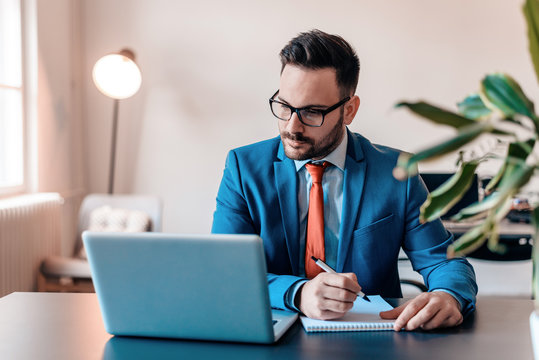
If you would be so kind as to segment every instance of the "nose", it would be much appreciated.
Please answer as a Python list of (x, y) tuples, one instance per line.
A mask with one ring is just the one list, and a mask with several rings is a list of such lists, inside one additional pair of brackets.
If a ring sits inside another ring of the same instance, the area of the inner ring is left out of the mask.
[(291, 117), (288, 121), (287, 126), (287, 130), (291, 133), (299, 133), (303, 132), (304, 128), (304, 125), (300, 120), (298, 116), (297, 112), (293, 112)]

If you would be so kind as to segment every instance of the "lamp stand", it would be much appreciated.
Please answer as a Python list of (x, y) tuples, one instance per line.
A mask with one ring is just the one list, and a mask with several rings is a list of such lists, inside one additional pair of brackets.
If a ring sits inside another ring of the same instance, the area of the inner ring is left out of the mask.
[(109, 172), (109, 176), (108, 193), (111, 194), (113, 193), (114, 182), (115, 168), (116, 144), (117, 133), (118, 121), (118, 112), (119, 100), (114, 98), (113, 121), (112, 133), (111, 146), (111, 154)]

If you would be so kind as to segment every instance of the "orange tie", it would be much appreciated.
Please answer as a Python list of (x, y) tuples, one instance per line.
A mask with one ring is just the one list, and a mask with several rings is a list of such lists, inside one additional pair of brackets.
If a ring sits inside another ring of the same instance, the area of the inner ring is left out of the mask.
[(325, 262), (324, 226), (324, 206), (322, 181), (324, 170), (331, 163), (325, 162), (321, 165), (309, 163), (305, 165), (307, 170), (311, 176), (312, 182), (309, 199), (306, 239), (305, 270), (307, 278), (311, 279), (323, 271), (310, 257), (313, 256)]

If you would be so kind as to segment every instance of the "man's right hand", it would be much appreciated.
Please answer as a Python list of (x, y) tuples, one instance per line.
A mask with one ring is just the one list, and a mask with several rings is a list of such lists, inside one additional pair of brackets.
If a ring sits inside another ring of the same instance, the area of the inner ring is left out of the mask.
[(307, 282), (301, 287), (296, 296), (299, 304), (299, 310), (309, 318), (328, 320), (342, 317), (351, 309), (361, 288), (354, 273), (347, 273), (333, 274), (324, 272)]

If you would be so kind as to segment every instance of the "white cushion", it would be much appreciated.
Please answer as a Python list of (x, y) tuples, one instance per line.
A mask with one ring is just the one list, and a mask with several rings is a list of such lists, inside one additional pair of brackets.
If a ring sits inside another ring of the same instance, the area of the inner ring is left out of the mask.
[(141, 211), (113, 208), (107, 205), (95, 209), (91, 212), (90, 217), (88, 230), (93, 231), (120, 232), (144, 232), (149, 230), (150, 223), (150, 219), (148, 215)]
[[(141, 211), (115, 208), (106, 205), (95, 209), (90, 213), (88, 231), (109, 232), (144, 232), (150, 230), (151, 222), (150, 217), (145, 213)], [(87, 258), (84, 248), (83, 246), (78, 256), (83, 259)]]

